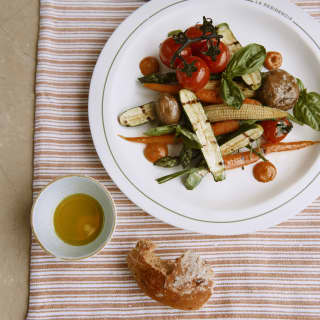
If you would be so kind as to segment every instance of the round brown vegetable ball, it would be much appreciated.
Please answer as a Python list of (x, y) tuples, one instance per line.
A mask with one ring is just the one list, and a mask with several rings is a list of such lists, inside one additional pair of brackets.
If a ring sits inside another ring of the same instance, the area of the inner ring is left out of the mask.
[(286, 71), (280, 69), (276, 69), (268, 72), (264, 74), (262, 86), (259, 92), (259, 97), (261, 101), (264, 105), (284, 110), (288, 110), (292, 108), (296, 103), (299, 97), (299, 88), (297, 84), (296, 79)]
[(156, 104), (155, 109), (157, 116), (161, 123), (169, 125), (172, 124), (176, 124), (179, 122), (181, 115), (181, 110), (179, 105), (177, 101), (174, 96), (173, 96), (169, 94), (165, 93), (160, 95), (160, 97)]

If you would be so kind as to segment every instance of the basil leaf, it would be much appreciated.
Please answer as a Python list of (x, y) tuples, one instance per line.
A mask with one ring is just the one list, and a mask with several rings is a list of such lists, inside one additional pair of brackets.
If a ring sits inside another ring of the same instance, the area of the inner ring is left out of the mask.
[(265, 60), (266, 54), (266, 50), (263, 46), (253, 43), (255, 44), (250, 44), (242, 48), (235, 53), (228, 64), (226, 71), (227, 75), (232, 78), (239, 76), (246, 75), (244, 74), (249, 74), (258, 70), (261, 68)]
[(236, 77), (241, 76), (255, 72), (261, 68), (265, 60), (266, 55), (266, 51), (264, 47), (260, 45), (256, 44), (250, 44), (244, 47), (243, 47), (234, 54), (229, 62), (225, 72), (223, 73), (222, 78), (220, 92), (221, 96), (225, 103), (238, 109), (240, 109), (243, 101), (244, 100), (244, 96), (240, 88), (234, 83), (232, 79)]
[(236, 85), (232, 79), (224, 76), (221, 81), (220, 93), (222, 98), (227, 105), (233, 106), (238, 109), (240, 109), (242, 105), (244, 98), (245, 98), (240, 88)]
[(298, 78), (296, 78), (297, 83), (299, 88), (299, 92), (302, 92), (305, 88), (303, 82)]
[(307, 93), (305, 88), (300, 94), (299, 99), (293, 110), (294, 116), (300, 121), (308, 125), (315, 130), (320, 131), (320, 94), (313, 92)]

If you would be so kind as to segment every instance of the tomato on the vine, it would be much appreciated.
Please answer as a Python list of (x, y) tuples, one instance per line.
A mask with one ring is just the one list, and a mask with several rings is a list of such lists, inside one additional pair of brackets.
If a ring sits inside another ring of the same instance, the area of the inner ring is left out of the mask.
[[(197, 55), (200, 57), (206, 62), (209, 68), (211, 73), (215, 73), (213, 74), (219, 73), (225, 70), (230, 59), (230, 53), (229, 49), (221, 40), (218, 47), (220, 52), (219, 54), (215, 56), (215, 60), (214, 60), (208, 55), (206, 53), (208, 50), (208, 44), (204, 43), (200, 49), (200, 53)], [(218, 40), (213, 40), (213, 44), (216, 45), (217, 41)]]
[[(182, 45), (182, 44), (177, 43), (172, 37), (168, 37), (165, 41), (161, 43), (159, 55), (162, 62), (164, 64), (168, 67), (171, 68), (171, 61), (173, 57), (173, 56), (176, 52)], [(181, 51), (180, 55), (183, 57), (190, 56), (191, 54), (191, 49), (190, 47), (186, 47)], [(174, 67), (175, 69), (182, 60), (178, 58), (176, 58), (174, 63)]]
[[(203, 31), (201, 29), (202, 24), (198, 24), (188, 28), (185, 32), (186, 36), (190, 39), (193, 39), (201, 37), (203, 35)], [(190, 44), (190, 45), (192, 52), (193, 55), (197, 55), (199, 54), (202, 47), (206, 42), (208, 40), (202, 40), (195, 42)]]
[(201, 89), (206, 85), (209, 80), (210, 76), (210, 71), (208, 67), (204, 61), (200, 58), (195, 56), (188, 56), (183, 59), (186, 61), (181, 62), (176, 69), (176, 73), (178, 81), (182, 87), (193, 91), (197, 91)]
[(264, 139), (268, 142), (275, 143), (277, 143), (283, 140), (291, 130), (293, 126), (292, 127), (292, 123), (289, 120), (285, 119), (282, 119), (278, 120), (266, 120), (261, 122), (261, 126), (263, 127), (264, 131), (263, 135)]

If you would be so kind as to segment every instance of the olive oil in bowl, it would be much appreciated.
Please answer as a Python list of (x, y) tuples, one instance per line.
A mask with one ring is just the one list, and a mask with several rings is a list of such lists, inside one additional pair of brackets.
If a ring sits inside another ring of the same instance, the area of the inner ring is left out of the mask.
[(88, 244), (96, 239), (100, 233), (105, 222), (103, 209), (97, 200), (87, 194), (77, 193), (63, 199), (57, 207), (54, 213), (54, 228), (56, 233), (61, 240), (70, 245), (76, 246), (80, 246)]

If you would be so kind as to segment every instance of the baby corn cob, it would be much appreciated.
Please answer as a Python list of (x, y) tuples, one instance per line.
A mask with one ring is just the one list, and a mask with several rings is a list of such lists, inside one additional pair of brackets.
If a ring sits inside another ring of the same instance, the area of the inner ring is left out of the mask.
[(249, 104), (243, 104), (240, 109), (235, 109), (234, 107), (222, 104), (216, 105), (205, 106), (204, 109), (209, 121), (212, 122), (228, 120), (256, 120), (275, 119), (288, 117), (288, 113), (285, 111), (279, 109), (268, 107)]

